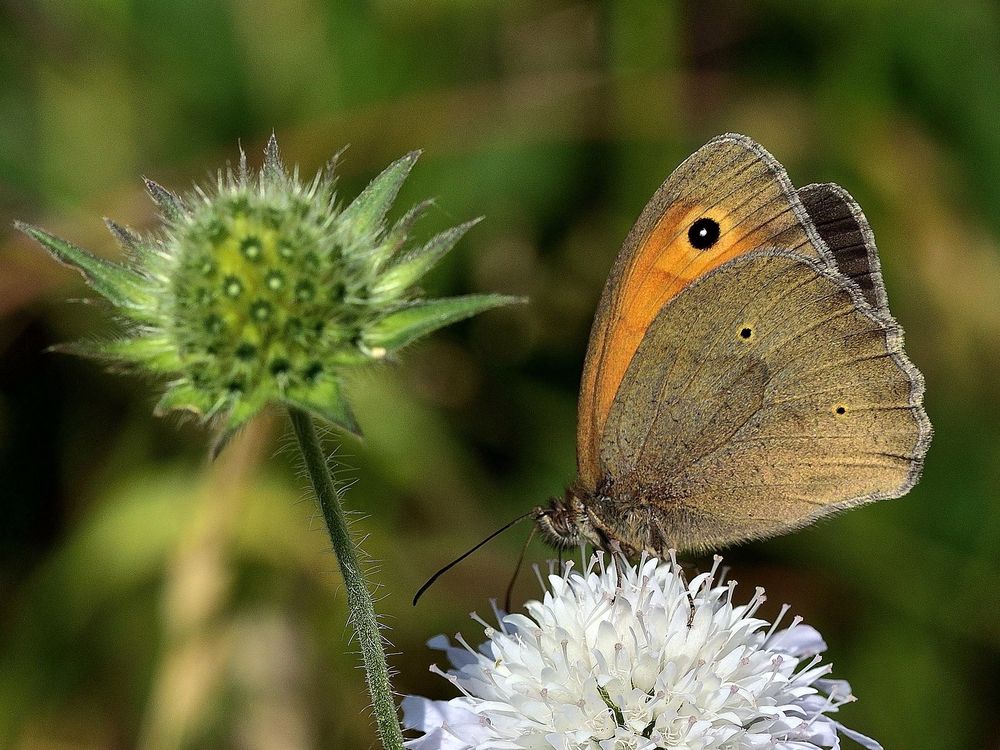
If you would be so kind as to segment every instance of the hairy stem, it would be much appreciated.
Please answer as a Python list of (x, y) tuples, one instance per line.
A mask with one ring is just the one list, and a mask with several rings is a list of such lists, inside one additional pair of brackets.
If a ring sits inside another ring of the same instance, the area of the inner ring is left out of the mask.
[(388, 671), (381, 633), (371, 595), (358, 562), (357, 550), (348, 530), (339, 492), (332, 478), (311, 417), (306, 412), (296, 409), (289, 409), (289, 413), (311, 482), (321, 509), (345, 584), (350, 615), (361, 649), (368, 685), (372, 698), (379, 735), (385, 750), (403, 750), (403, 741)]

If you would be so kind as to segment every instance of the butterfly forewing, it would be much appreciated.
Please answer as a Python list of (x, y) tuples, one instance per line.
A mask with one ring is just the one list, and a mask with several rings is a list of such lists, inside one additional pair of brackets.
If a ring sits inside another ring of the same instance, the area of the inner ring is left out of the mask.
[[(605, 288), (593, 325), (583, 376), (578, 412), (578, 469), (581, 485), (592, 489), (600, 478), (599, 447), (604, 425), (623, 378), (649, 326), (665, 306), (695, 280), (733, 258), (764, 247), (782, 247), (833, 269), (833, 260), (799, 200), (783, 168), (768, 152), (746, 136), (730, 134), (712, 140), (679, 166), (653, 196), (626, 239)], [(700, 219), (717, 225), (709, 246), (699, 247), (693, 231)]]

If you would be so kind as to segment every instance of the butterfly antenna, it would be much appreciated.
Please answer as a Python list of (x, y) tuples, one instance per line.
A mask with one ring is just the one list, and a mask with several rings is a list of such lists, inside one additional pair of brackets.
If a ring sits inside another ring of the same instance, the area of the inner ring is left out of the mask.
[(426, 581), (415, 594), (412, 603), (414, 607), (422, 595), (439, 577), (459, 563), (497, 536), (521, 521), (534, 515), (536, 511), (532, 510), (516, 518), (488, 536), (466, 552), (439, 570)]
[(511, 611), (511, 600), (513, 589), (523, 563), (528, 548), (537, 530), (537, 526), (533, 526), (521, 550), (513, 573), (505, 593), (505, 601), (504, 611), (508, 613)]

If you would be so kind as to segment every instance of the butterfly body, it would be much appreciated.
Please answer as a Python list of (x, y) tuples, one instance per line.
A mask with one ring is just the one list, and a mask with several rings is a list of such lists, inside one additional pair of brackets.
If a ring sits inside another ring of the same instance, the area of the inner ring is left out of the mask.
[(669, 549), (698, 551), (791, 531), (841, 509), (906, 493), (917, 481), (932, 432), (922, 405), (923, 379), (903, 353), (901, 329), (890, 316), (872, 231), (854, 199), (837, 185), (810, 185), (796, 192), (780, 164), (751, 138), (730, 134), (714, 139), (679, 166), (654, 195), (623, 244), (599, 304), (586, 357), (578, 409), (578, 478), (564, 496), (533, 512), (542, 535), (556, 546), (592, 545), (662, 555)]

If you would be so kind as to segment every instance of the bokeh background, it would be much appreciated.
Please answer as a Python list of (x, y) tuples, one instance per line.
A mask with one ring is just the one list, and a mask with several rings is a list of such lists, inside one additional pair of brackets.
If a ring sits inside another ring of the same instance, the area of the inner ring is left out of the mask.
[[(273, 128), (288, 159), (310, 172), (346, 143), (342, 189), (350, 197), (386, 163), (413, 148), (425, 149), (400, 205), (436, 195), (438, 207), (419, 229), (428, 234), (480, 213), (487, 216), (430, 280), (431, 292), (501, 291), (531, 296), (531, 305), (484, 315), (412, 349), (399, 365), (365, 373), (352, 387), (366, 442), (338, 441), (356, 530), (363, 538), (392, 638), (398, 690), (447, 698), (451, 686), (429, 673), (425, 639), (439, 632), (481, 636), (466, 614), (502, 593), (527, 528), (502, 537), (439, 582), (416, 610), (409, 599), (424, 577), (502, 523), (563, 489), (574, 468), (575, 396), (591, 315), (619, 243), (651, 193), (680, 160), (714, 134), (736, 129), (757, 138), (785, 164), (796, 184), (832, 180), (845, 185), (862, 203), (878, 237), (892, 309), (907, 331), (907, 351), (927, 376), (927, 408), (937, 429), (922, 483), (906, 498), (860, 509), (792, 536), (733, 549), (726, 555), (746, 597), (757, 583), (769, 588), (771, 615), (784, 600), (825, 634), (837, 675), (851, 679), (860, 701), (843, 709), (843, 721), (894, 748), (999, 747), (996, 680), (1000, 663), (1000, 376), (1000, 8), (993, 0), (790, 2), (402, 2), (73, 0), (0, 3), (0, 603), (0, 748), (367, 748), (374, 737), (334, 559), (293, 457), (280, 413), (260, 420), (213, 465), (206, 460), (207, 435), (194, 427), (151, 417), (156, 384), (107, 373), (92, 362), (44, 352), (50, 345), (110, 331), (100, 308), (63, 301), (87, 295), (81, 280), (11, 230), (13, 218), (28, 219), (109, 257), (117, 252), (100, 219), (104, 214), (142, 229), (155, 222), (140, 174), (182, 191), (236, 157), (238, 141), (256, 158)], [(517, 602), (539, 591), (530, 572), (517, 583)], [(550, 553), (536, 541), (528, 560), (543, 561)]]

